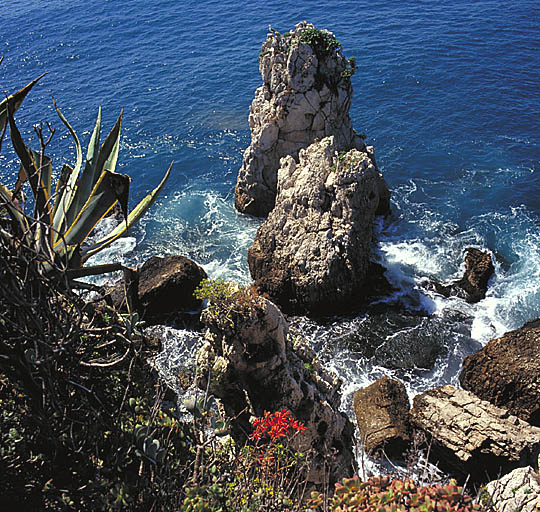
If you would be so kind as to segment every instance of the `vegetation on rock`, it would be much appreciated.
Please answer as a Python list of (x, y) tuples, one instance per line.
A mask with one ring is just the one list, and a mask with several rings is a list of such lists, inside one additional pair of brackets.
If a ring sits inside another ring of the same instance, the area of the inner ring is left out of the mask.
[(301, 31), (298, 36), (298, 40), (310, 46), (313, 50), (319, 59), (323, 59), (330, 55), (334, 51), (341, 48), (341, 43), (335, 39), (335, 37), (329, 31), (312, 28), (308, 28)]

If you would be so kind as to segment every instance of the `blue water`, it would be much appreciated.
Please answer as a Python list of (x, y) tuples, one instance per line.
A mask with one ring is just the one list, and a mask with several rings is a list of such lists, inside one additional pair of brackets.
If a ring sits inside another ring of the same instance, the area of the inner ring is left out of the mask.
[[(153, 211), (103, 258), (139, 263), (152, 254), (184, 253), (201, 263), (211, 275), (249, 282), (246, 253), (260, 221), (237, 214), (233, 207), (233, 189), (242, 154), (250, 139), (247, 116), (254, 89), (260, 85), (258, 54), (269, 25), (284, 33), (302, 19), (333, 31), (342, 44), (346, 56), (355, 56), (359, 68), (352, 79), (355, 95), (351, 112), (354, 127), (374, 145), (378, 164), (392, 190), (392, 217), (378, 226), (380, 240), (374, 256), (389, 268), (388, 277), (399, 289), (401, 303), (412, 309), (424, 308), (439, 316), (448, 308), (465, 312), (473, 318), (470, 335), (481, 343), (540, 315), (540, 3), (536, 1), (344, 1), (330, 2), (202, 0), (198, 2), (142, 1), (1, 1), (0, 55), (6, 56), (0, 68), (0, 89), (8, 94), (47, 70), (48, 75), (32, 92), (17, 115), (22, 130), (30, 137), (33, 123), (46, 119), (59, 128), (50, 150), (58, 170), (66, 157), (74, 161), (72, 144), (52, 110), (52, 94), (86, 144), (99, 106), (103, 106), (105, 126), (111, 127), (122, 106), (125, 111), (119, 169), (133, 176), (132, 201), (137, 201), (158, 182), (170, 162), (174, 160), (173, 173)], [(425, 277), (448, 279), (460, 276), (463, 249), (470, 245), (491, 250), (498, 270), (486, 299), (474, 307), (424, 293), (420, 284)], [(16, 166), (6, 143), (0, 161), (0, 179), (13, 184)], [(450, 381), (447, 361), (444, 372), (426, 376), (433, 381)]]

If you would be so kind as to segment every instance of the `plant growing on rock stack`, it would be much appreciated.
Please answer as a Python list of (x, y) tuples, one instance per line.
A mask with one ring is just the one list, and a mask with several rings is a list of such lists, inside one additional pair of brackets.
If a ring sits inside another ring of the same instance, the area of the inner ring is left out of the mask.
[[(81, 145), (75, 131), (54, 102), (55, 110), (74, 140), (76, 151), (76, 161), (74, 167), (64, 163), (53, 193), (51, 185), (52, 177), (52, 163), (45, 150), (55, 132), (49, 125), (50, 135), (45, 139), (42, 127), (34, 127), (40, 143), (40, 151), (34, 151), (27, 147), (15, 123), (14, 113), (28, 92), (39, 79), (38, 78), (0, 104), (0, 145), (8, 123), (13, 146), (21, 164), (17, 182), (13, 191), (0, 183), (0, 199), (9, 218), (9, 230), (1, 229), (0, 236), (7, 238), (15, 244), (22, 241), (35, 250), (38, 255), (44, 271), (48, 272), (54, 264), (63, 264), (70, 278), (120, 269), (113, 265), (81, 268), (89, 258), (110, 244), (129, 229), (151, 206), (164, 186), (169, 176), (172, 164), (157, 187), (151, 192), (128, 214), (128, 205), (130, 177), (114, 172), (118, 158), (122, 112), (111, 131), (100, 146), (101, 128), (101, 108), (89, 143), (84, 168)], [(104, 237), (85, 247), (83, 245), (98, 223), (113, 207), (118, 202), (125, 220)], [(27, 214), (22, 187), (25, 182), (29, 182), (33, 197), (33, 213)]]

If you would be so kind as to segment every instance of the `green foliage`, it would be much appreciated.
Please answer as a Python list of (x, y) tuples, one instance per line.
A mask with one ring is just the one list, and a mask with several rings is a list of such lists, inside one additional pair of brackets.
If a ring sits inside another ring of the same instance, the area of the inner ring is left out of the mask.
[[(335, 493), (329, 504), (329, 510), (343, 512), (349, 511), (362, 512), (370, 512), (376, 510), (382, 512), (468, 512), (485, 510), (482, 505), (474, 504), (471, 497), (463, 493), (463, 489), (452, 479), (447, 485), (433, 485), (419, 486), (409, 479), (397, 480), (392, 480), (388, 477), (373, 477), (363, 483), (357, 476), (336, 484)], [(313, 510), (322, 510), (324, 502), (324, 496), (318, 492), (313, 492), (308, 503)]]
[(235, 318), (242, 318), (246, 315), (255, 314), (261, 307), (260, 299), (253, 287), (244, 287), (232, 282), (217, 280), (203, 279), (194, 291), (194, 296), (200, 300), (206, 301), (206, 307), (214, 314), (225, 320), (230, 328), (235, 328)]
[(303, 42), (311, 47), (319, 59), (324, 59), (341, 47), (340, 42), (335, 39), (329, 32), (313, 28), (314, 29), (306, 29), (301, 31), (298, 37), (299, 41)]
[(355, 73), (357, 69), (356, 62), (354, 55), (347, 60), (348, 66), (344, 71), (342, 71), (341, 75), (343, 78), (350, 79)]
[(231, 282), (218, 280), (203, 279), (196, 288), (194, 292), (195, 297), (200, 300), (206, 300), (213, 303), (218, 303), (233, 300), (239, 290), (238, 286)]

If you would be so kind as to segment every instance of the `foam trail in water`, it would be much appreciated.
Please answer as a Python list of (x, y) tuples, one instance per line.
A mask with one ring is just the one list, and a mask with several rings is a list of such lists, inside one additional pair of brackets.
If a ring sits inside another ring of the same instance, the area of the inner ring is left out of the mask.
[(231, 280), (245, 284), (250, 281), (247, 263), (247, 251), (253, 240), (260, 220), (238, 214), (234, 208), (232, 199), (213, 191), (191, 190), (182, 192), (161, 201), (159, 208), (155, 208), (145, 219), (142, 224), (144, 242), (140, 246), (141, 258), (146, 258), (153, 254), (165, 255), (180, 254), (190, 257), (203, 266), (211, 278)]

